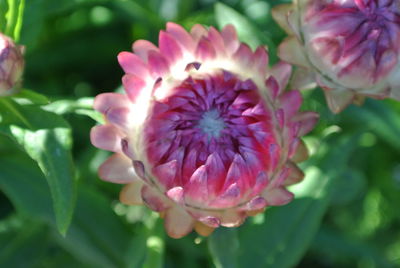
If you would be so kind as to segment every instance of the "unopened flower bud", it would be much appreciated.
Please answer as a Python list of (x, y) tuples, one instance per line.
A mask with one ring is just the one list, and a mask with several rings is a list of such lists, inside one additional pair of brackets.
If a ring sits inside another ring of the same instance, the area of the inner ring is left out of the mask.
[(0, 96), (10, 95), (16, 92), (20, 89), (23, 70), (24, 68), (24, 60), (22, 51), (22, 47), (17, 45), (8, 37), (0, 33)]
[(267, 52), (262, 46), (254, 52), (237, 38), (235, 29), (230, 24), (220, 32), (211, 26), (208, 30), (200, 25), (195, 25), (188, 34), (180, 25), (168, 23), (166, 31), (161, 31), (159, 38), (159, 48), (147, 41), (140, 40), (133, 43), (133, 52), (123, 52), (118, 55), (119, 62), (126, 73), (122, 79), (126, 94), (106, 93), (96, 96), (94, 108), (105, 115), (106, 124), (93, 127), (90, 140), (96, 147), (115, 152), (99, 169), (99, 175), (103, 180), (125, 184), (120, 196), (121, 202), (128, 204), (144, 204), (164, 217), (166, 230), (171, 237), (182, 237), (194, 228), (199, 234), (207, 234), (219, 226), (233, 227), (242, 224), (246, 217), (262, 212), (266, 207), (283, 205), (291, 201), (294, 196), (285, 187), (300, 181), (304, 175), (295, 163), (307, 159), (307, 153), (300, 137), (310, 131), (318, 119), (318, 115), (312, 112), (299, 112), (302, 100), (299, 91), (284, 91), (291, 73), (291, 65), (281, 62), (269, 70)]
[(299, 70), (302, 75), (295, 75), (294, 84), (299, 87), (314, 80), (324, 89), (329, 106), (333, 112), (338, 112), (352, 102), (357, 102), (366, 97), (371, 97), (379, 99), (390, 97), (400, 100), (400, 67), (399, 63), (400, 53), (400, 0), (297, 0), (291, 5), (282, 5), (275, 8), (273, 14), (277, 22), (291, 35), (280, 45), (279, 56), (284, 60), (305, 68)]

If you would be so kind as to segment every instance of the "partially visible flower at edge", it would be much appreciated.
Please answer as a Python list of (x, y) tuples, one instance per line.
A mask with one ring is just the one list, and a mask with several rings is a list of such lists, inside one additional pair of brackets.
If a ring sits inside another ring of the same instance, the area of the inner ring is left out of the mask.
[(315, 82), (323, 89), (330, 109), (336, 114), (351, 103), (362, 104), (366, 96), (378, 99), (389, 98), (400, 99), (400, 0), (380, 0), (376, 1), (364, 0), (295, 0), (293, 4), (285, 4), (276, 6), (272, 11), (272, 15), (277, 22), (289, 35), (279, 47), (279, 57), (283, 60), (300, 67), (295, 71), (292, 86), (297, 89), (316, 87)]
[(303, 99), (298, 91), (284, 91), (291, 74), (291, 65), (281, 62), (270, 69), (268, 65), (268, 54), (262, 46), (254, 52), (245, 44), (239, 42), (234, 27), (228, 24), (220, 33), (213, 26), (208, 29), (196, 24), (189, 33), (177, 24), (167, 22), (167, 29), (159, 33), (159, 48), (144, 39), (133, 43), (133, 52), (121, 52), (117, 57), (126, 74), (122, 80), (126, 94), (104, 93), (96, 97), (94, 107), (104, 115), (106, 124), (93, 127), (90, 138), (94, 146), (115, 153), (99, 167), (99, 175), (103, 180), (127, 185), (121, 191), (120, 202), (130, 205), (145, 204), (164, 218), (166, 231), (171, 237), (178, 238), (184, 236), (194, 228), (200, 235), (208, 235), (219, 226), (233, 227), (241, 225), (247, 216), (262, 212), (266, 207), (283, 205), (291, 201), (294, 196), (285, 187), (302, 180), (304, 174), (294, 163), (305, 160), (308, 156), (306, 148), (299, 137), (310, 131), (319, 118), (315, 112), (298, 112)]
[(17, 92), (21, 87), (22, 81), (22, 77), (24, 66), (23, 47), (15, 44), (11, 39), (11, 38), (1, 33), (0, 34), (0, 96), (4, 96), (11, 95)]

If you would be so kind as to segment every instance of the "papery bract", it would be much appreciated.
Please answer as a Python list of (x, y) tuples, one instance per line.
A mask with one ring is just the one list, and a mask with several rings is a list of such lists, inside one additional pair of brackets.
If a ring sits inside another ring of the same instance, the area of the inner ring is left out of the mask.
[(120, 195), (121, 202), (128, 204), (145, 204), (165, 218), (165, 226), (169, 235), (176, 238), (184, 236), (194, 228), (199, 234), (206, 235), (220, 225), (230, 227), (240, 225), (248, 215), (253, 215), (262, 211), (268, 206), (276, 206), (288, 203), (294, 196), (285, 187), (301, 180), (304, 175), (295, 163), (307, 159), (307, 152), (299, 137), (310, 131), (319, 117), (314, 112), (299, 112), (302, 99), (298, 91), (284, 91), (291, 74), (291, 65), (281, 62), (270, 69), (268, 65), (268, 54), (262, 46), (254, 52), (246, 45), (239, 42), (234, 27), (228, 24), (220, 33), (213, 27), (207, 30), (202, 26), (196, 24), (189, 33), (177, 24), (168, 23), (166, 31), (161, 31), (159, 37), (159, 49), (148, 41), (140, 40), (133, 44), (133, 52), (121, 52), (118, 57), (119, 62), (126, 73), (122, 79), (126, 94), (112, 93), (101, 94), (95, 98), (95, 109), (104, 114), (107, 123), (92, 128), (91, 141), (95, 146), (115, 153), (101, 165), (99, 173), (102, 179), (110, 182), (126, 184)]
[(8, 37), (0, 33), (0, 96), (4, 96), (14, 94), (20, 89), (21, 85), (21, 80), (24, 67), (24, 59), (22, 53), (22, 47), (17, 45)]
[(330, 108), (335, 114), (352, 102), (361, 104), (365, 97), (371, 97), (379, 99), (390, 97), (400, 100), (400, 0), (297, 0), (291, 5), (281, 5), (274, 8), (273, 15), (276, 20), (290, 35), (280, 46), (279, 55), (281, 59), (301, 67), (294, 76), (293, 86), (297, 88), (312, 87), (314, 80), (323, 88)]

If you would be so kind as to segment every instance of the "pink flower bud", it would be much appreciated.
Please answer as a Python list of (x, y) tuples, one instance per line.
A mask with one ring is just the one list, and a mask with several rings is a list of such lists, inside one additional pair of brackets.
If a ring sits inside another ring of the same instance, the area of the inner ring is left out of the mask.
[(22, 47), (17, 45), (8, 37), (0, 33), (0, 96), (10, 95), (18, 91), (21, 85), (21, 79), (23, 71), (24, 65), (24, 61), (22, 53)]
[(273, 12), (274, 17), (279, 24), (291, 35), (280, 45), (279, 56), (284, 60), (307, 69), (300, 69), (301, 75), (295, 75), (294, 85), (299, 88), (314, 79), (324, 89), (329, 106), (333, 112), (339, 112), (351, 102), (358, 102), (367, 96), (379, 99), (389, 97), (400, 99), (400, 67), (399, 63), (400, 45), (400, 2), (396, 0), (298, 0), (292, 5), (284, 5), (276, 7)]
[(291, 201), (293, 195), (285, 187), (303, 179), (303, 174), (295, 163), (307, 159), (307, 152), (299, 138), (312, 129), (318, 118), (313, 112), (299, 112), (302, 99), (299, 91), (284, 91), (291, 73), (291, 65), (281, 62), (269, 70), (267, 52), (262, 46), (254, 52), (246, 45), (239, 42), (234, 28), (229, 24), (219, 33), (213, 26), (208, 30), (196, 24), (189, 33), (177, 24), (168, 22), (166, 31), (160, 31), (158, 47), (142, 39), (133, 44), (133, 52), (121, 52), (118, 57), (119, 62), (126, 73), (122, 80), (126, 94), (110, 93), (101, 94), (95, 98), (95, 109), (104, 114), (107, 124), (93, 127), (90, 139), (95, 146), (116, 153), (100, 166), (99, 174), (102, 179), (110, 182), (126, 184), (121, 193), (120, 200), (127, 204), (145, 204), (165, 218), (165, 226), (169, 235), (176, 238), (184, 236), (194, 228), (199, 234), (206, 235), (219, 226), (233, 227), (242, 224), (247, 216), (257, 214), (269, 206), (283, 205)]

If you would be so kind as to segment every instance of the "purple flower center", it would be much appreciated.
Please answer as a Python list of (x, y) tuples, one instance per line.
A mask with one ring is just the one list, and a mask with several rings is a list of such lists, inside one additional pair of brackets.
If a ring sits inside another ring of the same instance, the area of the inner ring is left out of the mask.
[[(145, 147), (150, 164), (154, 167), (152, 171), (156, 176), (161, 184), (167, 189), (178, 186), (184, 187), (196, 178), (197, 174), (206, 174), (211, 196), (220, 194), (232, 186), (230, 193), (236, 197), (253, 196), (259, 193), (260, 188), (250, 195), (248, 191), (262, 180), (265, 186), (266, 178), (265, 171), (273, 169), (277, 166), (272, 159), (279, 159), (280, 148), (277, 144), (272, 125), (270, 112), (264, 107), (264, 101), (258, 92), (257, 86), (250, 80), (242, 81), (229, 72), (222, 72), (195, 78), (189, 77), (180, 85), (173, 89), (169, 96), (154, 103), (145, 127)], [(165, 167), (172, 176), (167, 179)]]

